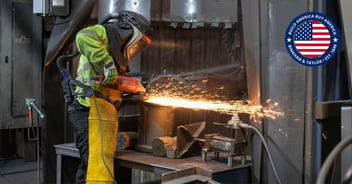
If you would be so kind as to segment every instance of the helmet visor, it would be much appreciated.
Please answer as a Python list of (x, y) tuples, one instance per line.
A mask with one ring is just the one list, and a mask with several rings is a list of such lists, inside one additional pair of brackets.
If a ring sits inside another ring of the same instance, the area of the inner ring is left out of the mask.
[(151, 43), (151, 39), (147, 36), (142, 34), (134, 25), (130, 24), (133, 28), (133, 35), (129, 42), (126, 45), (124, 49), (124, 55), (127, 60), (128, 61), (129, 61), (135, 56), (141, 52)]

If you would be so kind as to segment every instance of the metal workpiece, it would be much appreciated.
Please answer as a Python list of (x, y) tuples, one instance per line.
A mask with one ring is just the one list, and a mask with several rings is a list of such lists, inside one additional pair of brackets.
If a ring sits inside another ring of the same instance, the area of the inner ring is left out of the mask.
[(220, 126), (231, 129), (232, 133), (231, 137), (227, 137), (219, 134), (218, 133), (208, 134), (205, 135), (204, 144), (204, 146), (202, 150), (202, 161), (206, 161), (208, 156), (209, 156), (208, 152), (213, 152), (215, 160), (219, 160), (220, 158), (219, 159), (220, 152), (227, 154), (227, 163), (228, 167), (233, 167), (233, 157), (238, 156), (242, 157), (241, 158), (241, 163), (245, 165), (246, 159), (246, 150), (248, 143), (247, 138), (248, 140), (248, 129), (244, 129), (237, 126), (235, 127), (231, 125), (224, 124), (218, 123), (214, 123), (215, 125)]
[(220, 184), (212, 179), (212, 175), (211, 171), (203, 168), (197, 167), (192, 167), (194, 168), (190, 168), (182, 170), (169, 172), (162, 175), (161, 182), (164, 184), (175, 184), (192, 183), (196, 183), (198, 182), (210, 184)]
[(139, 125), (139, 140), (137, 145), (135, 149), (139, 151), (146, 152), (152, 152), (152, 143), (153, 139), (157, 137), (168, 136), (172, 136), (174, 129), (174, 108), (172, 107), (153, 105), (155, 104), (142, 103), (142, 110), (141, 119)]
[(177, 129), (177, 139), (176, 144), (177, 154), (177, 158), (180, 158), (187, 155), (198, 155), (200, 154), (201, 146), (200, 141), (197, 139), (199, 138), (201, 133), (204, 131), (206, 123), (204, 120), (203, 122), (195, 123), (187, 125), (178, 126)]

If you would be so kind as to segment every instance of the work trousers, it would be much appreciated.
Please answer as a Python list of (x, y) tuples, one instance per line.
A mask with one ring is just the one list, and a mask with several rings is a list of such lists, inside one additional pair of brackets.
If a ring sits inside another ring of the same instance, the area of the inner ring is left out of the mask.
[(78, 148), (80, 157), (80, 163), (78, 166), (75, 177), (75, 184), (82, 184), (86, 183), (87, 168), (88, 162), (88, 126), (89, 108), (84, 107), (80, 105), (77, 101), (75, 101), (70, 105), (68, 115), (69, 121), (73, 127), (75, 143), (77, 148)]

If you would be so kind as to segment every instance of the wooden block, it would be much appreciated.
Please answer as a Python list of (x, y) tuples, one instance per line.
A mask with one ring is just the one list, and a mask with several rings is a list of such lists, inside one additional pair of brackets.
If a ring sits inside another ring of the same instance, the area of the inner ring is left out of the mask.
[(152, 143), (152, 147), (153, 155), (160, 156), (166, 156), (166, 149), (170, 147), (176, 147), (176, 137), (171, 137), (166, 136), (162, 137), (158, 137), (154, 139), (153, 139)]
[(133, 149), (136, 144), (137, 144), (138, 140), (138, 133), (136, 132), (118, 132), (117, 139), (117, 145), (116, 149), (119, 150)]

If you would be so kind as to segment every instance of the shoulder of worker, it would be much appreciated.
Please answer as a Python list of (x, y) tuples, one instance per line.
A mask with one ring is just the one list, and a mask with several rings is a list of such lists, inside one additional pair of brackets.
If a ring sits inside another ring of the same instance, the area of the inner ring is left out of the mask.
[(77, 33), (77, 36), (84, 34), (85, 35), (97, 36), (99, 37), (104, 36), (106, 35), (106, 31), (104, 26), (100, 24), (96, 24), (96, 25), (89, 26), (84, 28)]

